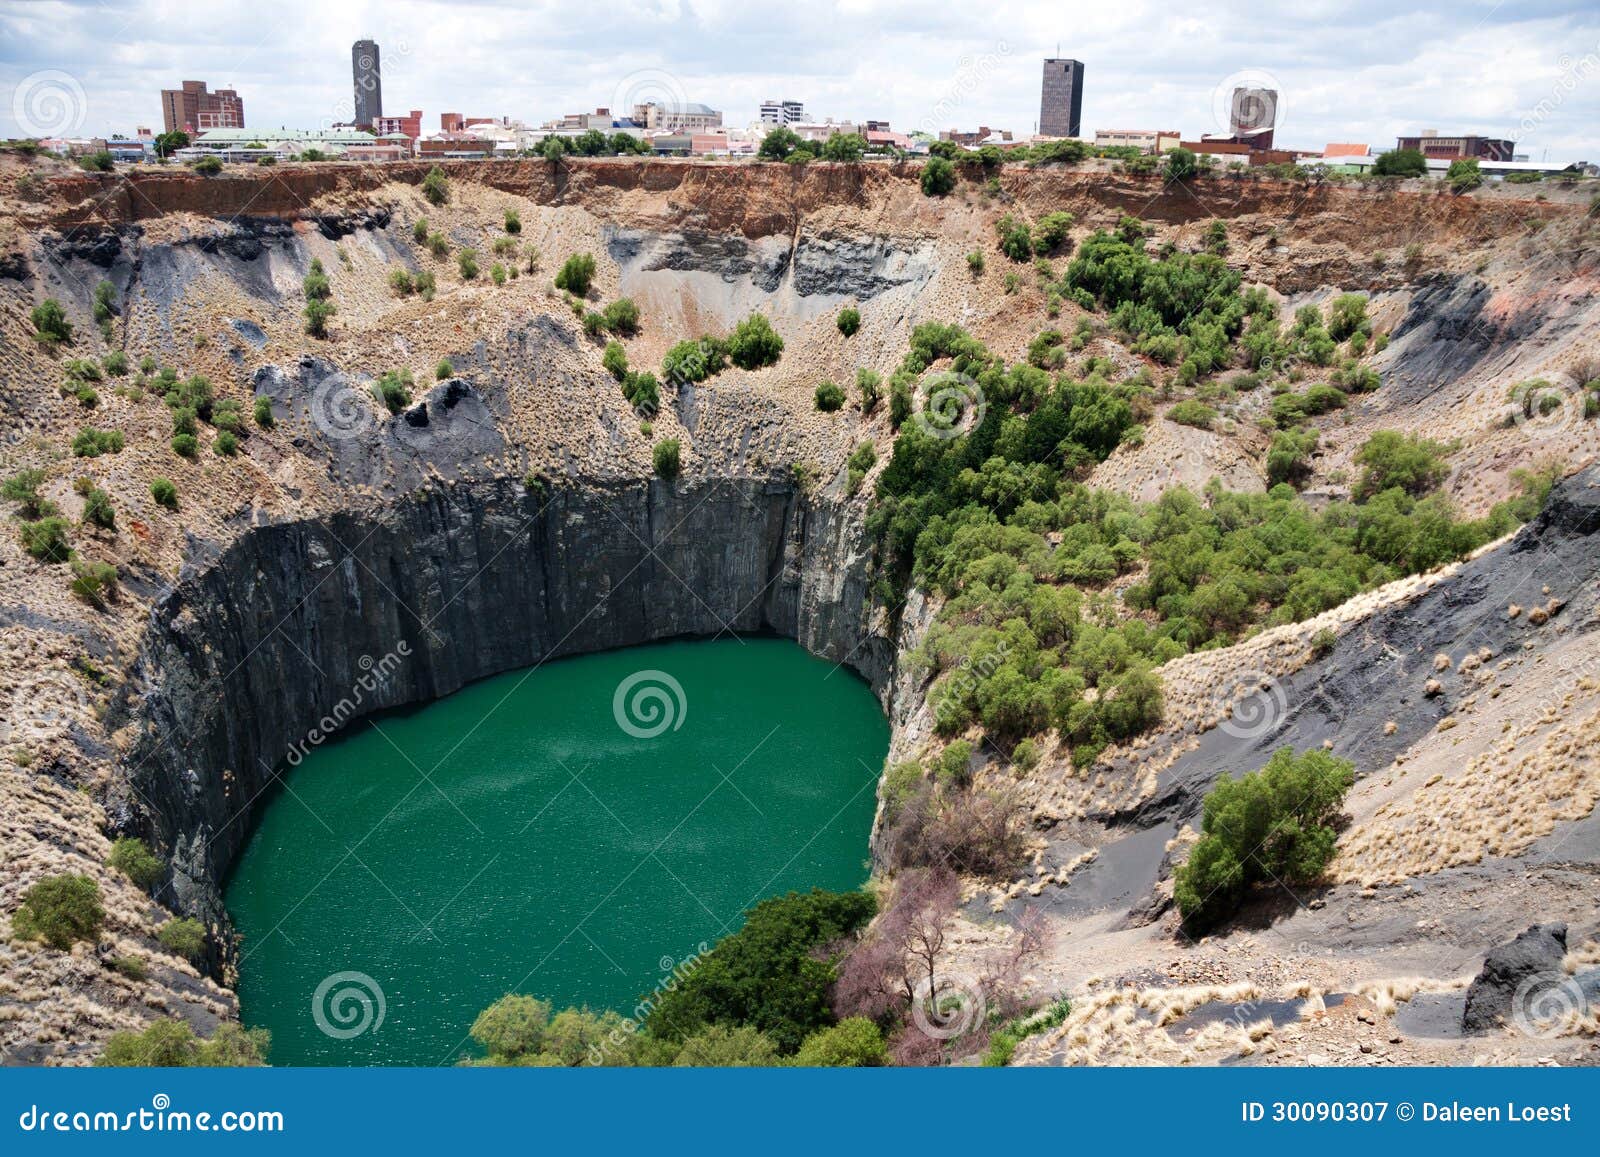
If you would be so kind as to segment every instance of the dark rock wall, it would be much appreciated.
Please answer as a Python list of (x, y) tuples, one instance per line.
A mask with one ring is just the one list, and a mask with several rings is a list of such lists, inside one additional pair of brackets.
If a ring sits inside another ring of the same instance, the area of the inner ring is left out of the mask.
[(867, 566), (859, 510), (801, 499), (788, 484), (740, 479), (669, 485), (659, 480), (605, 485), (559, 484), (541, 495), (507, 479), (428, 490), (375, 510), (252, 528), (202, 565), (195, 565), (154, 609), (147, 644), (117, 711), (139, 727), (112, 812), (119, 827), (148, 833), (172, 857), (174, 907), (224, 922), (219, 889), (288, 755), (327, 716), (345, 713), (347, 718), (447, 695), (471, 680), (559, 657), (680, 636), (771, 630), (862, 673), (883, 696), (890, 683), (895, 645), (867, 630)]

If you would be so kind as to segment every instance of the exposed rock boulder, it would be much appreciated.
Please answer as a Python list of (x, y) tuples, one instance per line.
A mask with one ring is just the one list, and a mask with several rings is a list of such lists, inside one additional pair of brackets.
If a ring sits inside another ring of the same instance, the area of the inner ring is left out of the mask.
[(1527, 981), (1544, 973), (1559, 973), (1567, 950), (1567, 925), (1563, 923), (1534, 925), (1509, 942), (1490, 951), (1479, 974), (1469, 988), (1462, 1019), (1463, 1031), (1469, 1034), (1479, 1034), (1491, 1031), (1510, 1019), (1514, 1011), (1513, 1004), (1519, 990)]

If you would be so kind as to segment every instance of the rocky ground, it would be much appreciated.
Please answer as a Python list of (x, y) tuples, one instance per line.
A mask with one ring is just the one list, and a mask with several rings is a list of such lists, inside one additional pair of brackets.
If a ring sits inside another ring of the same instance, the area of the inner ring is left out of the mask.
[[(895, 624), (869, 606), (870, 550), (860, 527), (871, 486), (848, 493), (843, 460), (864, 440), (887, 462), (892, 434), (883, 410), (864, 416), (852, 386), (858, 368), (889, 375), (919, 321), (956, 321), (1013, 361), (1047, 325), (1072, 333), (1081, 310), (1049, 318), (1038, 276), (996, 251), (994, 223), (1003, 213), (1073, 212), (1075, 240), (1133, 213), (1154, 225), (1153, 243), (1198, 249), (1212, 219), (1226, 223), (1229, 261), (1292, 308), (1362, 291), (1389, 346), (1370, 360), (1383, 386), (1324, 419), (1310, 496), (1348, 494), (1354, 451), (1379, 427), (1452, 441), (1448, 496), (1472, 515), (1514, 492), (1519, 468), (1582, 470), (1600, 446), (1577, 389), (1600, 374), (1600, 237), (1586, 189), (1489, 187), (1470, 196), (1221, 177), (1184, 189), (1110, 171), (1011, 170), (934, 201), (899, 167), (520, 162), (453, 166), (448, 203), (429, 204), (415, 167), (329, 165), (106, 177), (0, 156), (0, 473), (41, 467), (80, 555), (118, 568), (115, 596), (92, 606), (5, 533), (0, 552), (0, 913), (42, 875), (87, 871), (108, 898), (104, 941), (60, 954), (14, 938), (0, 944), (0, 1046), (8, 1063), (85, 1063), (110, 1031), (176, 1012), (205, 1030), (235, 1011), (221, 959), (200, 971), (159, 948), (153, 932), (176, 909), (224, 920), (213, 899), (230, 826), (246, 827), (262, 782), (237, 768), (281, 743), (339, 689), (337, 653), (404, 634), (429, 658), (385, 702), (407, 702), (550, 652), (558, 623), (608, 643), (730, 624), (775, 626), (868, 675), (891, 713), (897, 757), (933, 742), (916, 675), (896, 664), (935, 610), (916, 596)], [(1022, 1063), (1593, 1063), (1594, 1027), (1579, 1017), (1551, 1038), (1506, 1031), (1461, 1040), (1442, 1030), (1489, 950), (1537, 920), (1569, 924), (1568, 976), (1587, 977), (1600, 924), (1598, 575), (1592, 470), (1568, 480), (1559, 513), (1449, 569), (1392, 584), (1311, 621), (1168, 664), (1165, 727), (1083, 769), (1053, 750), (1021, 786), (1038, 836), (1035, 864), (1009, 886), (969, 886), (962, 933), (981, 946), (1030, 905), (1045, 913), (1046, 948), (1030, 967), (1037, 992), (1074, 997), (1072, 1018), (1018, 1050)], [(1176, 932), (1168, 880), (1208, 782), (1283, 743), (1328, 744), (1359, 765), (1339, 858), (1317, 894), (1267, 898), (1232, 931), (1192, 945)], [(669, 392), (647, 425), (629, 408), (552, 274), (577, 252), (598, 261), (586, 310), (627, 295), (642, 307), (640, 332), (622, 339), (631, 366), (657, 368), (669, 346), (762, 311), (786, 341), (778, 364)], [(1161, 416), (1183, 392), (1157, 391), (1142, 444), (1118, 449), (1091, 481), (1148, 500), (1172, 483), (1263, 489), (1265, 390), (1220, 398), (1217, 427), (1203, 432)], [(66, 361), (115, 351), (209, 378), (224, 398), (270, 400), (276, 425), (251, 429), (237, 457), (173, 454), (168, 409), (127, 376), (100, 381), (92, 411), (60, 392)], [(109, 832), (155, 832), (178, 870), (153, 900), (105, 865)], [(326, 269), (338, 312), (321, 340), (303, 332), (301, 281), (314, 258)], [(47, 296), (62, 301), (78, 335), (70, 350), (32, 341), (28, 313)], [(647, 610), (601, 627), (579, 617), (613, 579)], [(115, 532), (80, 526), (79, 476), (108, 491), (118, 512)], [(391, 416), (370, 397), (373, 378), (404, 368), (417, 382), (410, 407)], [(1537, 377), (1562, 396), (1552, 412), (1518, 421), (1506, 393)], [(125, 449), (90, 460), (68, 450), (81, 427), (122, 430)], [(462, 645), (474, 622), (497, 626), (496, 592), (535, 607), (511, 629)], [(679, 438), (684, 476), (673, 488), (650, 482), (652, 446)], [(1116, 344), (1100, 323), (1081, 354), (1168, 376)], [(695, 512), (703, 506), (737, 532), (710, 563)], [(525, 549), (577, 578), (500, 574)], [(531, 475), (582, 495), (552, 513), (524, 483)], [(276, 533), (296, 543), (309, 583), (261, 547)], [(820, 380), (846, 384), (851, 403), (829, 415), (811, 402)], [(435, 275), (432, 299), (390, 288), (394, 269)], [(91, 303), (102, 281), (114, 286), (116, 310), (103, 339)], [(252, 733), (241, 685), (280, 706)], [(149, 979), (132, 981), (106, 964), (128, 954), (148, 962)], [(861, 309), (861, 330), (844, 339), (833, 319), (846, 304)], [(281, 693), (309, 648), (319, 677)], [(156, 476), (177, 483), (176, 511), (152, 501)], [(412, 233), (421, 219), (449, 250), (437, 258)], [(452, 554), (470, 526), (477, 566)], [(1339, 640), (1314, 659), (1310, 639), (1327, 629)], [(462, 249), (477, 251), (479, 277), (459, 273)]]

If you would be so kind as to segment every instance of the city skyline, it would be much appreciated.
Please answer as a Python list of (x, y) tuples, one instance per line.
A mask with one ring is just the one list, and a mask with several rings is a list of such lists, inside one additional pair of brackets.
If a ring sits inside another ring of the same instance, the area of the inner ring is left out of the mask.
[(823, 5), (834, 43), (851, 45), (849, 57), (815, 42), (789, 14), (752, 13), (711, 0), (682, 4), (637, 4), (599, 13), (561, 2), (536, 14), (490, 4), (470, 9), (424, 2), (316, 7), (294, 0), (265, 27), (251, 19), (259, 10), (223, 2), (176, 26), (146, 2), (13, 4), (1, 14), (0, 135), (21, 135), (45, 73), (65, 100), (77, 134), (101, 135), (161, 123), (159, 92), (193, 78), (240, 91), (253, 125), (316, 128), (352, 119), (351, 44), (369, 37), (382, 47), (382, 81), (397, 108), (466, 112), (538, 123), (566, 113), (673, 97), (722, 109), (729, 125), (755, 122), (761, 102), (779, 92), (805, 103), (808, 119), (877, 117), (904, 131), (994, 126), (1026, 137), (1038, 123), (1040, 61), (1056, 54), (1085, 62), (1082, 131), (1179, 127), (1185, 134), (1226, 133), (1232, 90), (1241, 85), (1279, 90), (1279, 145), (1317, 149), (1330, 140), (1362, 140), (1381, 148), (1424, 129), (1513, 139), (1532, 158), (1600, 160), (1592, 128), (1600, 119), (1600, 18), (1589, 4), (1525, 3), (1512, 13), (1486, 2), (1463, 6), (1351, 4), (1331, 31), (1328, 14), (1275, 16), (1271, 26), (1243, 4), (1205, 4), (1176, 19), (1139, 4), (1074, 16), (1067, 30), (1057, 8), (999, 2), (978, 21), (957, 12), (924, 12), (898, 0)]

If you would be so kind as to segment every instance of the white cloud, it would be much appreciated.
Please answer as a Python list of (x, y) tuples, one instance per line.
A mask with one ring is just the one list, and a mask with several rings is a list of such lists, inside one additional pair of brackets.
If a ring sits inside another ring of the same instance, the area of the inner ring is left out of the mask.
[(1531, 155), (1600, 160), (1592, 127), (1600, 121), (1600, 10), (1581, 0), (1400, 4), (1375, 0), (1268, 7), (1231, 0), (1198, 0), (1177, 12), (1142, 0), (1070, 6), (1009, 1), (937, 6), (922, 0), (821, 0), (809, 5), (752, 5), (734, 0), (622, 0), (616, 3), (405, 0), (383, 3), (126, 0), (14, 0), (0, 9), (0, 135), (17, 134), (19, 87), (41, 70), (64, 70), (82, 87), (83, 131), (103, 133), (159, 124), (159, 90), (189, 78), (240, 89), (249, 124), (315, 126), (350, 113), (350, 42), (371, 35), (382, 46), (385, 111), (423, 108), (432, 127), (440, 110), (541, 121), (564, 112), (607, 105), (630, 73), (659, 69), (671, 74), (689, 97), (724, 109), (732, 123), (748, 122), (765, 96), (799, 97), (815, 116), (887, 118), (900, 127), (988, 125), (1028, 133), (1036, 121), (1041, 58), (1059, 51), (1086, 62), (1084, 126), (1213, 130), (1213, 91), (1235, 72), (1259, 69), (1279, 79), (1286, 113), (1279, 141), (1304, 148), (1346, 139), (1382, 144), (1423, 127), (1515, 136)]

